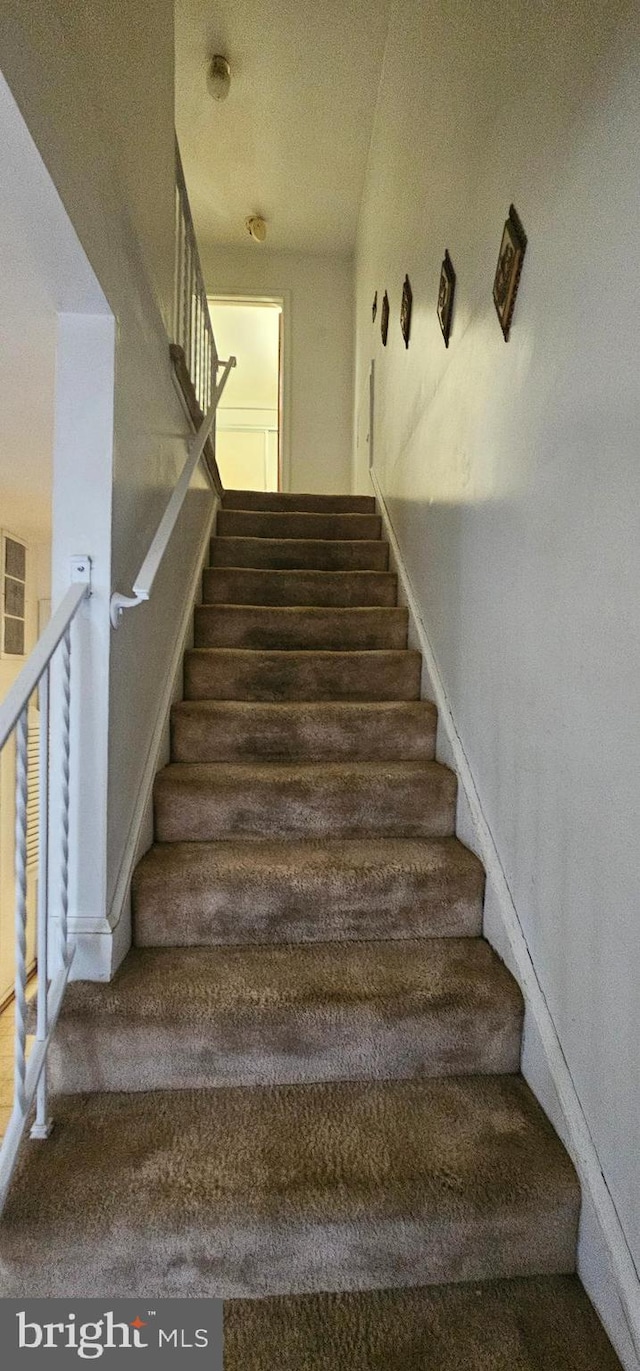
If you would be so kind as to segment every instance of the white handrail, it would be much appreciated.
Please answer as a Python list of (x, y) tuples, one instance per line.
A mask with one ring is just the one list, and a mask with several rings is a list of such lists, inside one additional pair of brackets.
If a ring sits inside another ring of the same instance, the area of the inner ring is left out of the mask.
[(126, 596), (118, 592), (112, 594), (110, 605), (110, 617), (113, 628), (118, 629), (124, 608), (134, 608), (149, 599), (155, 578), (174, 529), (195, 469), (201, 457), (213, 426), (218, 405), (231, 371), (236, 365), (236, 358), (232, 356), (226, 362), (218, 364), (223, 368), (221, 377), (214, 390), (212, 402), (209, 411), (197, 433), (190, 440), (187, 459), (148, 551), (133, 584), (133, 596)]
[[(71, 664), (72, 626), (83, 600), (91, 595), (91, 559), (82, 555), (72, 559), (72, 583), (0, 707), (0, 752), (15, 733), (15, 817), (15, 1066), (13, 1108), (0, 1151), (0, 1214), (4, 1205), (18, 1155), (19, 1145), (37, 1097), (37, 1109), (30, 1136), (46, 1139), (51, 1127), (48, 1112), (46, 1065), (47, 1052), (58, 1017), (73, 958), (73, 949), (69, 949), (67, 924), (69, 863)], [(37, 944), (38, 953), (37, 1040), (27, 1064), (27, 908), (28, 904), (27, 813), (29, 794), (28, 751), (31, 700), (38, 687), (40, 691), (39, 746), (39, 798)], [(60, 716), (60, 767), (57, 773), (60, 827), (59, 879), (56, 891), (58, 947), (55, 974), (49, 964), (50, 752), (51, 670), (59, 667), (57, 702)]]

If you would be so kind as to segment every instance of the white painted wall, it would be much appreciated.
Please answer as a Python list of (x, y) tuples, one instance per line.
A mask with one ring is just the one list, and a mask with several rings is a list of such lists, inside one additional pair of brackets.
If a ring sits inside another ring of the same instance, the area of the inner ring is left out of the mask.
[[(510, 0), (471, 7), (462, 0), (395, 0), (360, 223), (357, 259), (357, 410), (361, 415), (371, 357), (376, 362), (375, 467), (452, 715), (586, 1122), (630, 1250), (640, 1263), (640, 1057), (637, 1046), (640, 1006), (637, 832), (640, 806), (640, 637), (638, 633), (640, 448), (638, 195), (640, 11), (623, 0), (569, 0), (561, 8)], [(530, 240), (509, 344), (504, 344), (490, 294), (502, 226), (510, 202), (514, 200)], [(452, 339), (445, 351), (435, 313), (440, 263), (448, 247), (459, 279)], [(385, 352), (370, 314), (372, 295), (387, 288), (392, 302), (389, 344)], [(404, 272), (412, 281), (414, 308), (411, 350), (405, 351), (398, 319)], [(605, 1279), (583, 1242), (580, 1266), (597, 1298)], [(355, 460), (356, 488), (369, 488), (362, 441)]]
[[(88, 647), (101, 698), (94, 708), (93, 757), (100, 802), (79, 814), (81, 863), (72, 892), (72, 928), (84, 933), (77, 971), (106, 976), (126, 946), (126, 873), (132, 850), (131, 837), (146, 802), (144, 790), (177, 629), (192, 582), (192, 556), (200, 546), (213, 501), (203, 476), (196, 481), (160, 577), (153, 603), (136, 610), (119, 633), (111, 636), (107, 621), (110, 588), (129, 589), (184, 461), (187, 425), (171, 379), (166, 332), (173, 287), (174, 182), (173, 177), (173, 0), (131, 0), (125, 21), (118, 0), (42, 0), (35, 8), (7, 0), (0, 14), (0, 48), (4, 72), (102, 290), (116, 325), (109, 342), (109, 315), (85, 324), (92, 338), (82, 366), (81, 324), (61, 325), (63, 348), (57, 417), (57, 456), (78, 475), (80, 492), (54, 544), (54, 599), (63, 584), (70, 545), (83, 537), (94, 560), (94, 589)], [(58, 251), (50, 251), (59, 283), (58, 309), (68, 317), (88, 307), (79, 288), (78, 253), (57, 264)], [(38, 217), (44, 254), (49, 236), (59, 248), (48, 217)], [(115, 954), (111, 926), (120, 921)], [(108, 832), (102, 831), (109, 788)], [(93, 384), (92, 360), (102, 384)], [(115, 396), (106, 394), (115, 374)]]
[(239, 249), (204, 243), (200, 244), (206, 283), (209, 294), (259, 294), (281, 296), (285, 299), (284, 390), (286, 442), (290, 450), (290, 474), (287, 488), (295, 492), (346, 493), (350, 489), (353, 365), (353, 266), (351, 258), (268, 252), (253, 244)]

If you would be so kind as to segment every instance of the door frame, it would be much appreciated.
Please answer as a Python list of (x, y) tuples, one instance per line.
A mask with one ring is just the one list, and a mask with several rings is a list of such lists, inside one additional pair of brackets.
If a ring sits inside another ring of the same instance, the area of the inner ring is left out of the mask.
[(291, 484), (291, 362), (292, 357), (291, 340), (291, 294), (289, 290), (268, 292), (248, 289), (241, 291), (229, 291), (219, 290), (206, 292), (208, 303), (231, 302), (240, 304), (277, 305), (281, 306), (279, 388), (279, 489), (283, 492), (289, 492)]

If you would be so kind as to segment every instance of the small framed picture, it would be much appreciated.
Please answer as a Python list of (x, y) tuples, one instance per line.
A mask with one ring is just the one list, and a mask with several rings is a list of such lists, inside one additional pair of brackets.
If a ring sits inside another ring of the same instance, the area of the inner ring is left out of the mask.
[(437, 308), (437, 313), (445, 344), (448, 348), (450, 338), (456, 281), (455, 273), (451, 259), (446, 249), (441, 268)]
[(527, 242), (527, 238), (515, 208), (511, 205), (503, 231), (493, 288), (493, 298), (505, 341), (508, 341), (512, 319)]
[(404, 279), (401, 305), (400, 318), (402, 334), (405, 342), (405, 346), (408, 350), (409, 345), (411, 326), (412, 302), (412, 291), (408, 275)]
[(383, 344), (386, 348), (387, 343), (389, 320), (389, 301), (387, 292), (385, 291), (383, 298), (381, 310), (381, 335)]
[(373, 298), (372, 307), (372, 323), (375, 323), (378, 307), (378, 294), (376, 290)]

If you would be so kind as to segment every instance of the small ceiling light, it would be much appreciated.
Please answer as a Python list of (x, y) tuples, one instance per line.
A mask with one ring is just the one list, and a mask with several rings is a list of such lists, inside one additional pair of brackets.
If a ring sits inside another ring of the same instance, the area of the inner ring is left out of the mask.
[(229, 95), (231, 80), (231, 75), (229, 62), (224, 56), (217, 54), (212, 57), (208, 69), (207, 84), (210, 95), (217, 101), (224, 101)]
[(251, 215), (245, 221), (245, 226), (250, 235), (256, 242), (261, 243), (265, 241), (267, 234), (267, 225), (265, 220), (259, 215)]

